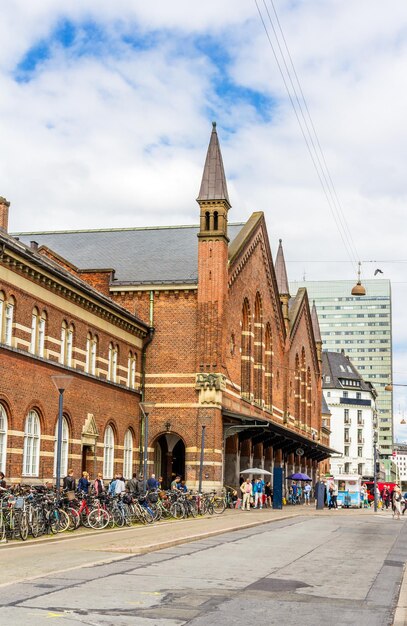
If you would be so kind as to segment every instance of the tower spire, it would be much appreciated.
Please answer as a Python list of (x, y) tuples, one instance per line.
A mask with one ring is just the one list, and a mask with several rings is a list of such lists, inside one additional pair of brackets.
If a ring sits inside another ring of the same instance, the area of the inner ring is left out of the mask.
[(279, 240), (279, 245), (275, 263), (275, 270), (278, 288), (280, 295), (290, 295), (287, 274), (285, 261), (283, 249), (282, 244), (282, 239)]
[(212, 122), (212, 131), (208, 148), (200, 189), (199, 194), (197, 199), (198, 203), (203, 201), (224, 200), (230, 208), (230, 205), (222, 157), (216, 127), (216, 122)]

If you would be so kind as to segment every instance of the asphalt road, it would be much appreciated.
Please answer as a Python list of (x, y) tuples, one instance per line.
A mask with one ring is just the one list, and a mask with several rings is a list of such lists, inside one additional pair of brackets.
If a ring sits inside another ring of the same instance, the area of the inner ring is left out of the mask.
[[(391, 623), (407, 553), (407, 536), (405, 520), (395, 521), (388, 515), (348, 515), (332, 511), (329, 516), (303, 516), (264, 524), (137, 556), (121, 554), (121, 560), (70, 569), (31, 580), (29, 566), (23, 581), (7, 585), (7, 566), (4, 559), (18, 560), (25, 546), (0, 555), (2, 574), (0, 626), (42, 626), (55, 623), (70, 626), (88, 625), (141, 626), (207, 626), (217, 623), (223, 626), (320, 625), (384, 626)], [(68, 541), (51, 547), (60, 551), (62, 560), (72, 544)], [(44, 544), (40, 551), (46, 553), (48, 544)]]

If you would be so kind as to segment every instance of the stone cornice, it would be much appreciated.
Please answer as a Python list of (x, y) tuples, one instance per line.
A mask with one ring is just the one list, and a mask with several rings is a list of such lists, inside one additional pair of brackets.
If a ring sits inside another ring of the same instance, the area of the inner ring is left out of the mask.
[(0, 262), (4, 266), (55, 293), (73, 302), (82, 308), (95, 314), (99, 317), (136, 336), (142, 338), (146, 337), (148, 333), (148, 327), (129, 313), (89, 286), (85, 282), (70, 276), (67, 272), (58, 271), (58, 268), (41, 262), (42, 258), (35, 254), (32, 259), (24, 258), (28, 252), (14, 249), (3, 241), (0, 241)]

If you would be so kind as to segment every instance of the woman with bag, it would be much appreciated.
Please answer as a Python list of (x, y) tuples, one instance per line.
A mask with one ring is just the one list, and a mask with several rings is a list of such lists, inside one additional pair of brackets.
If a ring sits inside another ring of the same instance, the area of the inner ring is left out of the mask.
[(393, 493), (393, 518), (396, 519), (400, 520), (401, 508), (401, 504), (402, 498), (400, 489), (398, 485), (395, 485)]

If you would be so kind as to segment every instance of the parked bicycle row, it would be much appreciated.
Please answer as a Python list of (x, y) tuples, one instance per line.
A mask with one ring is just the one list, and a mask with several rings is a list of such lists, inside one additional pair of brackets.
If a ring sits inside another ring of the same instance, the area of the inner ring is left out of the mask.
[(223, 513), (226, 507), (225, 498), (217, 496), (215, 492), (204, 494), (194, 494), (182, 492), (178, 490), (162, 491), (155, 490), (140, 494), (133, 494), (127, 491), (119, 494), (110, 494), (106, 491), (98, 494), (65, 490), (58, 494), (52, 489), (40, 486), (19, 486), (10, 491), (2, 491), (0, 499), (0, 540), (20, 538), (25, 541), (29, 536), (36, 537), (42, 535), (75, 530), (81, 526), (94, 529), (129, 526), (135, 524), (149, 524), (167, 518), (179, 519), (201, 515)]

